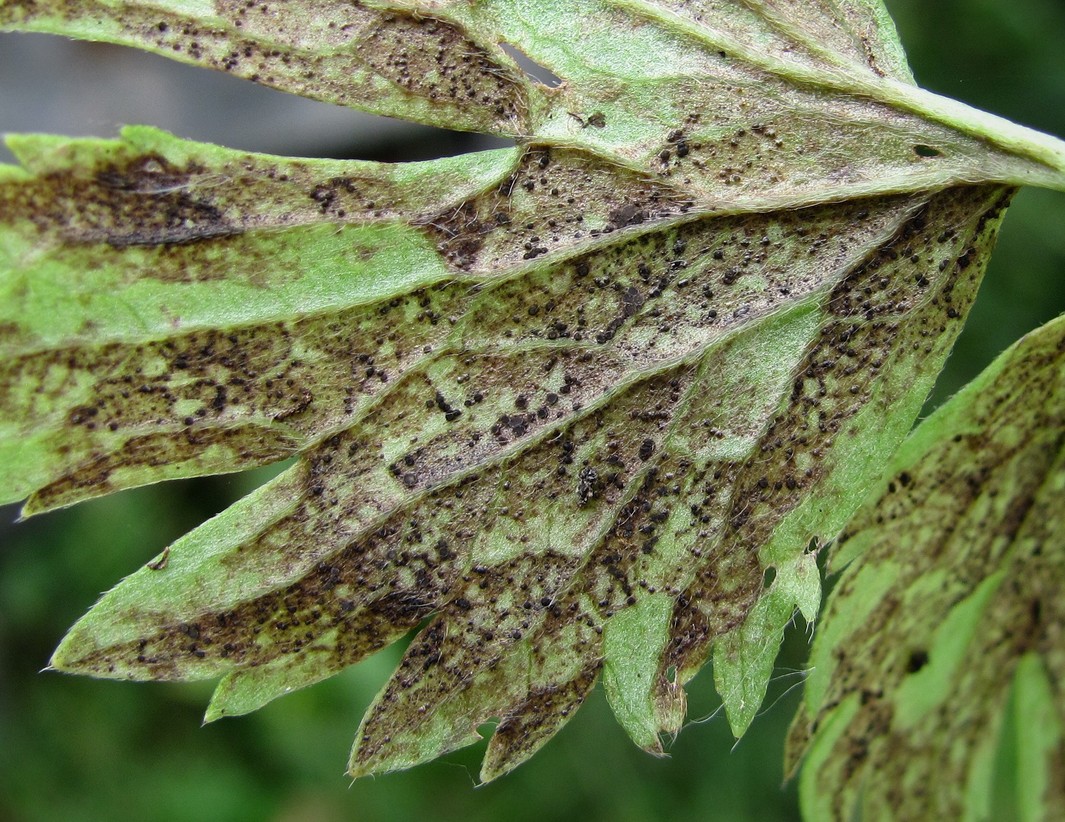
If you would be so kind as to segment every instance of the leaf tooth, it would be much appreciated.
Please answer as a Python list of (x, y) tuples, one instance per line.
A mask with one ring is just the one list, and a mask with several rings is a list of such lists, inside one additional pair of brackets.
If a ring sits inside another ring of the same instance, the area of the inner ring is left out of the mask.
[(598, 676), (599, 665), (593, 664), (572, 678), (531, 688), (523, 701), (511, 705), (494, 731), (486, 749), (480, 772), (481, 783), (490, 782), (506, 774), (530, 758), (559, 731), (576, 713), (593, 688)]
[(673, 606), (672, 598), (668, 594), (657, 593), (643, 596), (606, 622), (603, 635), (604, 658), (602, 677), (608, 701), (617, 719), (635, 743), (646, 751), (659, 755), (663, 753), (659, 735), (662, 723), (661, 689), (658, 682), (660, 667), (659, 663), (668, 642)]
[[(440, 702), (433, 702), (431, 697), (414, 705), (417, 696), (408, 696), (408, 691), (421, 680), (420, 672), (440, 663), (447, 635), (447, 622), (439, 616), (415, 638), (393, 676), (368, 710), (361, 723), (349, 765), (349, 772), (353, 777), (407, 768), (480, 740), (476, 727), (490, 715), (491, 707), (476, 699), (476, 695), (470, 700), (466, 686), (450, 693)], [(472, 675), (463, 684), (468, 685)]]
[[(595, 682), (599, 666), (600, 644), (593, 620), (573, 619), (567, 608), (566, 617), (550, 617), (540, 633), (518, 642), (491, 667), (481, 670), (457, 685), (443, 702), (419, 705), (417, 721), (397, 725), (389, 723), (389, 685), (378, 697), (364, 719), (353, 749), (349, 773), (356, 776), (407, 768), (479, 740), (476, 728), (495, 716), (501, 718), (499, 742), (489, 744), (488, 778), (494, 778), (528, 758), (571, 718)], [(518, 729), (529, 731), (527, 736), (514, 737)], [(432, 638), (426, 647), (434, 647)]]
[(528, 759), (554, 736), (575, 714), (589, 694), (601, 672), (603, 656), (602, 628), (587, 597), (572, 592), (563, 602), (558, 611), (549, 614), (539, 633), (523, 642), (530, 650), (529, 666), (520, 675), (508, 674), (506, 699), (497, 702), (494, 714), (501, 719), (488, 744), (481, 770), (481, 779), (486, 782), (502, 776)]

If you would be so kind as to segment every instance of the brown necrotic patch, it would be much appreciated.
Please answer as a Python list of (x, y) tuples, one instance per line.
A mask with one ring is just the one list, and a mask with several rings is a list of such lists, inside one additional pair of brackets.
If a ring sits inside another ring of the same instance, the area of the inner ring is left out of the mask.
[[(399, 510), (335, 552), (312, 561), (296, 581), (232, 607), (175, 621), (142, 639), (89, 654), (78, 664), (107, 675), (118, 664), (144, 670), (147, 677), (167, 679), (210, 676), (233, 667), (263, 664), (311, 650), (339, 669), (397, 639), (436, 608), (460, 571), (445, 498), (437, 495), (421, 511)], [(293, 511), (243, 547), (245, 554), (255, 553), (257, 562), (279, 549), (286, 555), (300, 554), (302, 548), (316, 548), (338, 535), (322, 535), (320, 513), (312, 511), (313, 487)], [(461, 499), (466, 489), (448, 491)]]
[[(373, 438), (410, 441), (389, 464), (408, 491), (430, 484), (597, 402), (634, 368), (696, 354), (714, 339), (816, 289), (845, 269), (852, 248), (829, 233), (828, 224), (850, 215), (872, 239), (888, 229), (905, 200), (881, 204), (813, 209), (793, 215), (711, 219), (631, 240), (620, 248), (588, 254), (552, 273), (533, 272), (472, 297), (461, 284), (419, 291), (370, 308), (246, 329), (200, 332), (159, 343), (32, 355), (11, 366), (20, 373), (39, 372), (33, 393), (7, 395), (23, 404), (18, 416), (43, 418), (55, 413), (51, 403), (73, 383), (85, 386), (67, 423), (88, 439), (84, 447), (69, 449), (62, 465), (99, 464), (121, 446), (120, 438), (168, 427), (230, 426), (243, 419), (282, 424), (299, 439), (350, 422), (366, 407), (368, 399), (399, 382), (364, 431), (365, 450), (375, 451)], [(510, 344), (543, 340), (558, 349), (510, 354), (435, 355), (453, 322), (474, 299), (474, 308), (463, 322), (464, 345), (505, 351)], [(428, 353), (436, 358), (436, 365), (404, 380), (397, 379)], [(203, 244), (202, 270), (211, 271), (215, 254)], [(440, 433), (431, 433), (434, 416), (448, 423)], [(588, 350), (589, 344), (611, 345), (605, 354)]]
[(483, 109), (493, 115), (496, 122), (515, 125), (523, 121), (525, 105), (511, 71), (490, 57), (486, 51), (454, 25), (435, 18), (401, 14), (393, 12), (380, 15), (361, 44), (364, 58), (371, 67), (409, 93), (460, 108)]
[[(621, 363), (582, 352), (563, 351), (555, 352), (536, 351), (502, 355), (454, 355), (441, 358), (425, 371), (413, 376), (389, 395), (380, 412), (364, 425), (367, 448), (387, 436), (388, 441), (417, 443), (403, 448), (390, 465), (390, 470), (409, 490), (428, 486), (453, 473), (476, 465), (505, 450), (512, 450), (542, 432), (604, 400), (626, 374)], [(434, 425), (432, 419), (446, 423)]]
[(197, 63), (303, 96), (458, 128), (514, 135), (524, 133), (528, 83), (502, 59), (494, 46), (486, 47), (460, 25), (437, 16), (412, 11), (384, 10), (345, 0), (215, 0), (215, 15), (192, 17), (159, 5), (128, 4), (117, 10), (105, 3), (85, 0), (70, 2), (41, 1), (6, 5), (0, 11), (0, 20), (25, 25), (37, 18), (60, 18), (73, 27), (105, 20), (115, 23), (107, 32), (120, 41), (149, 48), (176, 59)]
[[(529, 272), (484, 289), (463, 322), (463, 344), (474, 347), (543, 343), (611, 344), (636, 365), (690, 354), (730, 330), (754, 321), (780, 307), (804, 300), (813, 292), (830, 285), (860, 261), (867, 248), (889, 238), (912, 204), (904, 197), (767, 214), (705, 218), (641, 236), (579, 256), (558, 266)], [(844, 220), (855, 229), (846, 236), (835, 229)]]
[[(206, 676), (239, 665), (260, 664), (303, 651), (330, 632), (349, 637), (368, 629), (360, 622), (381, 610), (372, 604), (386, 594), (409, 607), (409, 621), (416, 622), (431, 610), (442, 610), (458, 646), (445, 657), (450, 677), (476, 669), (522, 638), (553, 605), (580, 563), (582, 552), (576, 534), (590, 540), (620, 503), (628, 478), (641, 464), (636, 455), (644, 440), (661, 436), (662, 423), (649, 417), (642, 431), (624, 424), (650, 402), (676, 402), (675, 378), (654, 378), (629, 391), (610, 411), (573, 421), (564, 436), (544, 441), (510, 460), (410, 500), (352, 539), (323, 524), (357, 521), (351, 514), (359, 502), (338, 474), (318, 472), (316, 465), (330, 466), (329, 455), (343, 456), (340, 437), (328, 439), (303, 465), (301, 486), (293, 510), (268, 526), (233, 555), (239, 563), (268, 564), (276, 577), (297, 575), (297, 581), (238, 606), (173, 622), (145, 639), (89, 653), (77, 664), (102, 674), (142, 667), (152, 677)], [(611, 484), (592, 506), (582, 506), (576, 496), (570, 467), (587, 460), (611, 471)], [(546, 498), (568, 508), (582, 524), (570, 534), (554, 529), (557, 546), (523, 544), (521, 535), (551, 535), (551, 515), (536, 503)], [(496, 551), (485, 543), (510, 539), (516, 539), (512, 557), (494, 565), (475, 562), (475, 553)]]
[[(769, 540), (780, 521), (823, 482), (835, 468), (834, 448), (860, 410), (874, 399), (887, 410), (906, 396), (910, 384), (894, 376), (901, 364), (915, 356), (943, 360), (975, 295), (982, 266), (970, 262), (987, 254), (995, 236), (996, 220), (1010, 197), (998, 189), (973, 189), (944, 191), (906, 221), (896, 234), (839, 284), (828, 297), (829, 319), (809, 348), (792, 383), (790, 393), (760, 439), (756, 454), (736, 475), (723, 537), (715, 557), (753, 557)], [(722, 586), (743, 585), (749, 597), (727, 596), (735, 616), (725, 622), (738, 625), (761, 591), (761, 567), (749, 561), (743, 574), (733, 567), (726, 576), (715, 561), (701, 566), (697, 577), (682, 598), (689, 606), (678, 609), (678, 627), (688, 638), (674, 651), (679, 669), (700, 665), (722, 626), (710, 626), (719, 617)], [(944, 255), (951, 263), (928, 272), (932, 254)]]
[(580, 245), (614, 231), (689, 211), (692, 202), (680, 192), (649, 177), (608, 163), (584, 151), (538, 146), (527, 149), (515, 170), (499, 186), (422, 220), (443, 256), (458, 270), (488, 272), (536, 258), (547, 253)]
[[(703, 590), (703, 602), (716, 633), (726, 631), (743, 620), (761, 570), (754, 554), (725, 550), (720, 545), (735, 481), (746, 463), (741, 443), (754, 455), (766, 419), (776, 404), (772, 388), (750, 376), (747, 348), (738, 340), (708, 352), (688, 403), (671, 421), (672, 434), (659, 443), (645, 440), (637, 455), (650, 466), (638, 488), (597, 549), (598, 562), (589, 563), (590, 571), (585, 578), (585, 592), (605, 619), (649, 594), (667, 593), (678, 602), (673, 644), (662, 665), (662, 686), (666, 688), (665, 670), (692, 644), (712, 631), (707, 616), (693, 613), (693, 602), (684, 595), (700, 568), (712, 584)], [(731, 441), (728, 458), (716, 454), (717, 443)]]
[(105, 243), (124, 253), (113, 259), (117, 266), (135, 271), (138, 277), (183, 281), (238, 277), (251, 270), (290, 264), (292, 238), (261, 230), (321, 224), (378, 222), (404, 216), (404, 198), (381, 168), (343, 175), (322, 172), (315, 164), (236, 154), (222, 162), (174, 161), (159, 153), (125, 144), (100, 142), (101, 159), (95, 168), (62, 168), (44, 172), (24, 182), (5, 184), (0, 193), (6, 223), (30, 222), (44, 238), (58, 240), (54, 252), (60, 260), (67, 254), (77, 263), (81, 244)]
[(179, 168), (158, 154), (149, 153), (107, 163), (87, 177), (83, 172), (63, 171), (50, 172), (26, 184), (6, 187), (4, 199), (9, 207), (8, 219), (29, 219), (45, 234), (56, 232), (67, 243), (106, 243), (117, 248), (193, 242), (238, 234), (244, 229), (213, 196), (192, 187), (191, 182), (205, 172), (205, 167), (193, 163)]
[(139, 472), (121, 474), (129, 484), (232, 468), (231, 459), (243, 467), (283, 458), (329, 430), (348, 424), (431, 350), (440, 345), (451, 328), (442, 318), (462, 309), (469, 298), (465, 287), (446, 284), (418, 290), (379, 304), (294, 320), (234, 329), (199, 331), (160, 341), (44, 351), (13, 358), (0, 365), (0, 417), (21, 421), (27, 430), (55, 430), (54, 446), (47, 446), (55, 479), (44, 496), (66, 502), (109, 489), (116, 469), (137, 467)]
[[(591, 548), (613, 519), (626, 516), (624, 501), (632, 480), (645, 468), (638, 455), (645, 442), (661, 443), (676, 406), (681, 402), (693, 377), (689, 368), (643, 381), (601, 412), (574, 423), (560, 436), (546, 441), (501, 467), (503, 498), (475, 540), (475, 552), (490, 557), (509, 536), (516, 541), (508, 551), (516, 556), (498, 563), (474, 562), (459, 581), (439, 619), (441, 625), (416, 641), (368, 722), (376, 737), (390, 736), (409, 722), (411, 706), (435, 703), (473, 685), (479, 672), (493, 669), (518, 643), (531, 638), (535, 648), (553, 641), (544, 637), (561, 626), (581, 623), (592, 636), (600, 630), (593, 619), (583, 612), (581, 592), (589, 573), (596, 574), (601, 552)], [(580, 476), (593, 469), (603, 484), (593, 499), (580, 495)], [(597, 643), (579, 651), (590, 673), (598, 667)], [(559, 517), (557, 508), (570, 512)]]
[(946, 355), (975, 295), (981, 266), (970, 265), (978, 247), (986, 255), (996, 235), (988, 223), (1000, 214), (1010, 196), (986, 189), (960, 189), (935, 196), (900, 228), (897, 234), (835, 288), (827, 301), (830, 316), (795, 377), (787, 406), (766, 433), (761, 448), (765, 466), (740, 479), (739, 508), (733, 518), (733, 529), (745, 531), (752, 546), (762, 544), (776, 521), (793, 506), (786, 499), (801, 499), (801, 491), (818, 483), (835, 439), (851, 419), (879, 392), (879, 401), (888, 407), (908, 386), (880, 387), (891, 371), (890, 362), (908, 356), (917, 348), (923, 356)]
[[(596, 661), (573, 678), (529, 688), (523, 699), (509, 706), (493, 734), (490, 748), (486, 756), (485, 770), (491, 775), (496, 770), (506, 769), (528, 758), (559, 730), (560, 726), (574, 715), (594, 687), (601, 667)], [(587, 655), (585, 648), (565, 649), (577, 659)]]
[[(671, 373), (638, 383), (600, 408), (587, 403), (615, 387), (617, 376), (603, 371), (603, 360), (581, 354), (544, 352), (538, 369), (523, 355), (521, 370), (496, 357), (447, 357), (434, 364), (434, 370), (411, 374), (357, 430), (327, 439), (307, 457), (306, 486), (296, 513), (257, 539), (243, 555), (278, 557), (280, 567), (292, 559), (293, 546), (315, 544), (310, 554), (328, 558), (337, 544), (323, 537), (321, 522), (354, 524), (365, 521), (366, 504), (383, 513), (410, 492), (426, 488), (515, 449), (511, 445), (531, 437), (542, 425), (556, 424), (568, 414), (580, 417), (576, 431), (599, 432), (557, 436), (519, 456), (489, 482), (472, 476), (431, 495), (423, 507), (451, 520), (449, 531), (468, 544), (483, 535), (538, 533), (528, 501), (534, 498), (572, 507), (576, 523), (617, 510), (634, 475), (658, 452), (691, 372)], [(632, 557), (654, 554), (655, 529), (679, 490), (667, 472), (654, 474), (630, 507), (635, 528), (618, 530), (619, 546), (604, 550), (602, 566), (606, 588), (595, 582), (589, 588), (611, 607), (623, 606), (643, 585)], [(390, 465), (397, 483), (391, 492), (375, 480), (373, 499), (353, 492), (381, 473), (380, 445), (385, 434), (396, 442), (418, 437), (418, 444)], [(745, 575), (717, 566), (703, 578), (703, 603), (736, 602)], [(168, 365), (173, 370), (198, 372), (215, 363), (213, 352), (193, 347), (170, 351)], [(529, 601), (531, 610), (540, 612), (557, 601), (567, 579), (564, 573)], [(721, 468), (700, 474), (705, 501), (725, 479)], [(511, 409), (490, 424), (475, 418), (479, 402), (493, 415), (502, 407)], [(451, 605), (464, 613), (478, 601), (476, 596), (452, 596)], [(509, 640), (528, 631), (523, 602)], [(442, 418), (445, 434), (424, 438), (434, 418)], [(354, 583), (372, 589), (381, 587), (374, 579), (356, 574)], [(509, 624), (496, 611), (488, 621), (497, 627)], [(293, 347), (291, 330), (274, 336)], [(77, 412), (79, 423), (94, 416), (81, 407)], [(499, 486), (512, 501), (498, 506)], [(644, 539), (634, 540), (634, 532), (651, 525)], [(681, 460), (672, 467), (682, 472), (692, 465)], [(514, 551), (530, 550), (519, 538)], [(521, 373), (535, 382), (522, 386)], [(416, 572), (408, 586), (419, 586)], [(455, 528), (455, 516), (467, 524)], [(500, 583), (510, 589), (508, 575)], [(281, 386), (281, 396), (292, 396)]]
[(27, 509), (36, 512), (61, 507), (91, 497), (100, 496), (134, 485), (145, 484), (140, 472), (150, 473), (155, 480), (181, 476), (214, 474), (222, 470), (237, 471), (274, 462), (297, 453), (301, 443), (290, 432), (264, 424), (243, 424), (211, 429), (188, 429), (178, 433), (145, 434), (129, 437), (112, 450), (93, 454), (34, 492), (27, 504)]
[(462, 578), (466, 586), (459, 586), (459, 597), (451, 601), (433, 623), (415, 638), (378, 702), (367, 717), (366, 726), (375, 738), (383, 738), (399, 732), (416, 717), (418, 705), (441, 703), (472, 684), (479, 673), (493, 667), (505, 652), (523, 639), (541, 620), (542, 600), (547, 600), (569, 580), (574, 564), (572, 558), (548, 552), (534, 556), (520, 556), (492, 569), (476, 566)]
[(125, 24), (130, 32), (160, 50), (259, 82), (319, 99), (398, 114), (404, 105), (396, 99), (397, 90), (410, 101), (417, 98), (430, 106), (418, 119), (443, 119), (458, 127), (514, 134), (522, 132), (527, 103), (525, 82), (458, 25), (434, 16), (397, 10), (380, 10), (355, 2), (277, 2), (257, 0), (219, 0), (216, 4), (223, 25), (204, 26), (158, 9), (127, 11)]

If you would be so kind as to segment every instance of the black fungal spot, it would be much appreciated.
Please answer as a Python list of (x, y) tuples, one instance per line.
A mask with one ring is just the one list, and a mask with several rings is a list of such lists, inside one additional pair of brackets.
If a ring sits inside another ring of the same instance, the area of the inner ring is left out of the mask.
[(583, 467), (578, 475), (577, 494), (580, 504), (584, 505), (598, 497), (602, 493), (603, 485), (601, 479), (597, 471), (590, 467)]
[(607, 124), (606, 116), (601, 112), (596, 111), (586, 119), (578, 114), (571, 112), (567, 113), (576, 120), (582, 129), (590, 127), (599, 128), (605, 128)]
[(909, 674), (913, 674), (925, 667), (929, 661), (929, 657), (927, 651), (919, 649), (911, 652), (908, 658), (905, 671)]
[(616, 228), (621, 228), (641, 223), (646, 219), (646, 214), (636, 203), (626, 203), (609, 211), (610, 223)]

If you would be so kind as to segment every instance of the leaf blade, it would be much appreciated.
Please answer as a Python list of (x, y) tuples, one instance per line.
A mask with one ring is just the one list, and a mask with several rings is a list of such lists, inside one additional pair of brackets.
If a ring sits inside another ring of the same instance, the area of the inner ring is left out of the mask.
[[(796, 718), (790, 748), (793, 763), (804, 749), (820, 767), (803, 775), (803, 793), (822, 796), (816, 812), (843, 815), (857, 808), (877, 819), (892, 814), (964, 812), (976, 816), (991, 813), (988, 780), (1011, 680), (1039, 691), (1022, 723), (1040, 716), (1039, 725), (1017, 728), (1025, 737), (1043, 739), (1038, 752), (1021, 743), (1039, 794), (1011, 797), (1024, 814), (1044, 815), (1063, 805), (1063, 786), (1053, 774), (1060, 756), (1061, 650), (1052, 639), (1055, 605), (1047, 600), (1060, 568), (1061, 499), (1065, 486), (1061, 445), (1064, 322), (1059, 318), (1018, 342), (966, 388), (921, 425), (893, 459), (886, 479), (844, 531), (837, 562), (851, 561), (823, 619), (830, 629), (814, 646), (814, 668), (804, 707)], [(854, 588), (861, 576), (890, 568), (895, 579), (874, 598), (865, 586), (859, 603)], [(890, 786), (915, 786), (932, 767), (940, 771), (946, 764), (951, 769), (937, 792), (895, 791)], [(866, 625), (879, 631), (875, 648), (869, 644)], [(888, 524), (909, 542), (888, 538)]]
[[(16, 138), (26, 169), (0, 170), (0, 195), (23, 208), (0, 253), (0, 284), (43, 289), (36, 311), (0, 327), (0, 344), (22, 358), (0, 376), (4, 402), (8, 496), (31, 493), (27, 514), (126, 486), (299, 456), (285, 474), (184, 538), (104, 597), (56, 650), (56, 668), (119, 678), (223, 678), (207, 718), (242, 712), (343, 669), (428, 620), (361, 723), (349, 767), (354, 775), (411, 766), (473, 741), (485, 720), (500, 718), (481, 773), (490, 780), (522, 762), (571, 718), (601, 673), (617, 716), (638, 743), (652, 751), (682, 724), (685, 682), (713, 655), (732, 728), (742, 734), (762, 700), (781, 630), (796, 608), (813, 620), (821, 592), (810, 544), (824, 544), (842, 526), (916, 415), (971, 303), (1011, 191), (1003, 183), (1062, 183), (1061, 145), (916, 91), (879, 2), (678, 4), (584, 0), (573, 4), (489, 2), (359, 7), (352, 14), (411, 34), (411, 42), (368, 54), (344, 102), (406, 111), (417, 119), (520, 136), (521, 148), (411, 166), (297, 161), (238, 154), (135, 128), (115, 143)], [(66, 328), (45, 315), (66, 282), (87, 282), (74, 301), (111, 299), (115, 279), (150, 280), (164, 252), (184, 277), (246, 241), (261, 254), (231, 253), (221, 284), (196, 281), (126, 301), (107, 328)], [(404, 85), (388, 77), (429, 34), (442, 37), (445, 63), (472, 43), (469, 63), (450, 73), (505, 95), (475, 93), (469, 106), (433, 102), (442, 80), (431, 72)], [(262, 22), (257, 37), (289, 39), (277, 57), (330, 60), (329, 34), (298, 27), (301, 5)], [(508, 43), (560, 75), (561, 86), (547, 91), (518, 77), (499, 46)], [(127, 21), (103, 14), (93, 36), (140, 37)], [(273, 242), (288, 248), (291, 268), (314, 275), (293, 283)], [(215, 20), (222, 12), (180, 3), (170, 10)], [(215, 46), (238, 36), (224, 23), (214, 29)]]
[(523, 134), (531, 90), (513, 63), (493, 44), (485, 44), (447, 19), (406, 8), (404, 4), (358, 5), (342, 2), (287, 3), (280, 11), (266, 3), (249, 5), (242, 2), (156, 4), (139, 0), (116, 7), (110, 3), (87, 0), (80, 2), (6, 2), (0, 6), (0, 29), (41, 32), (132, 46), (185, 62), (201, 65), (315, 99), (454, 129), (512, 135)]

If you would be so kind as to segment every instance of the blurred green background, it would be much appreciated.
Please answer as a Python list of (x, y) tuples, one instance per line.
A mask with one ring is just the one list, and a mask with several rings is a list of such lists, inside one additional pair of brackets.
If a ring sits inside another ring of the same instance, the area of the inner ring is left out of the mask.
[[(514, 820), (797, 819), (795, 785), (782, 786), (783, 736), (798, 699), (807, 635), (803, 626), (788, 636), (767, 706), (749, 734), (736, 745), (719, 714), (708, 669), (690, 687), (692, 723), (660, 761), (637, 751), (614, 722), (599, 691), (569, 726), (532, 761), (496, 784), (473, 788), (481, 751), (477, 747), (410, 772), (360, 781), (351, 786), (342, 772), (360, 714), (399, 658), (395, 648), (317, 687), (283, 698), (251, 716), (200, 727), (211, 685), (106, 683), (39, 672), (67, 627), (105, 590), (176, 538), (263, 481), (270, 470), (245, 475), (174, 483), (133, 491), (18, 524), (16, 507), (0, 508), (0, 820), (185, 820)], [(151, 122), (186, 136), (251, 149), (294, 154), (400, 159), (467, 151), (488, 144), (468, 136), (435, 132), (294, 99), (229, 78), (128, 51), (43, 37), (0, 35), (0, 132), (40, 130), (111, 135), (121, 122)], [(893, 0), (889, 3), (921, 85), (1049, 132), (1065, 136), (1065, 4), (1060, 0)], [(1065, 311), (1065, 195), (1024, 190), (1012, 208), (973, 316), (931, 402), (950, 395), (1021, 334)]]

